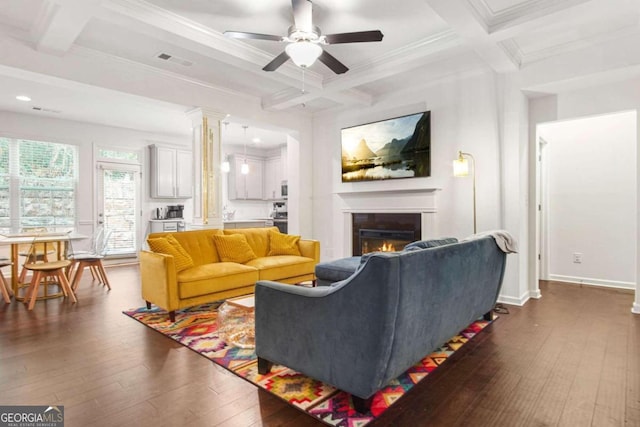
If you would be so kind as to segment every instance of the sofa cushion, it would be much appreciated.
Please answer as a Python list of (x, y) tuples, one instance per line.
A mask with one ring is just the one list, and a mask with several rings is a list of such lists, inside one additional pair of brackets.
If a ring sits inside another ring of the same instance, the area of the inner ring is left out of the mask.
[(314, 259), (305, 257), (288, 255), (281, 255), (279, 256), (259, 257), (246, 263), (246, 266), (256, 267), (259, 271), (260, 280), (272, 280), (277, 281), (284, 278), (291, 278), (308, 274), (313, 270), (315, 263)]
[(459, 242), (457, 238), (449, 237), (445, 238), (422, 240), (413, 242), (408, 244), (404, 247), (403, 251), (410, 251), (422, 249), (426, 249), (446, 245), (455, 243)]
[(220, 259), (224, 262), (233, 262), (243, 264), (256, 258), (256, 255), (251, 247), (248, 243), (246, 237), (242, 234), (234, 234), (232, 235), (216, 235), (212, 236)]
[(360, 264), (361, 256), (354, 256), (317, 264), (315, 268), (315, 274), (318, 280), (323, 282), (317, 284), (320, 286), (343, 280), (351, 276), (358, 268)]
[(301, 236), (284, 234), (277, 231), (271, 230), (269, 233), (269, 249), (268, 256), (287, 255), (301, 256), (298, 244)]
[[(224, 233), (219, 229), (201, 229), (175, 233), (171, 233), (175, 238), (192, 258), (195, 266), (202, 265), (214, 262), (219, 262), (220, 260), (216, 250), (215, 245), (211, 236), (217, 234), (221, 235)], [(153, 233), (149, 235), (150, 238), (165, 237), (170, 233)]]
[(188, 298), (196, 297), (222, 291), (246, 286), (255, 283), (259, 278), (258, 269), (237, 263), (227, 262), (219, 262), (194, 267), (184, 270), (177, 275), (179, 297), (183, 299)]
[(269, 233), (272, 231), (278, 231), (277, 227), (269, 227), (267, 228), (256, 228), (234, 229), (224, 230), (224, 235), (243, 234), (245, 236), (249, 245), (253, 250), (257, 257), (263, 257), (267, 256), (269, 249)]
[(155, 238), (151, 238), (147, 240), (148, 244), (152, 251), (173, 256), (177, 273), (178, 272), (193, 267), (194, 263), (190, 255), (184, 249), (178, 241), (170, 234), (165, 237)]

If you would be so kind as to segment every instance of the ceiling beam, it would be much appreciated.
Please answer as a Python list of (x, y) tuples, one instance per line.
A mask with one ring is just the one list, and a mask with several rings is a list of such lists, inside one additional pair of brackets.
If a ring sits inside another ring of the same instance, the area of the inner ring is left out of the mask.
[[(196, 22), (154, 5), (140, 0), (103, 0), (105, 9), (150, 26), (165, 33), (169, 33), (188, 42), (195, 43), (205, 49), (197, 49), (198, 53), (243, 69), (243, 70), (262, 73), (260, 77), (267, 78), (293, 86), (299, 85), (300, 75), (300, 69), (291, 63), (286, 63), (275, 72), (265, 73), (261, 68), (273, 59), (273, 55), (245, 43), (227, 38), (221, 33)], [(318, 88), (322, 87), (322, 76), (308, 70), (305, 77), (306, 85)], [(105, 13), (102, 18), (113, 22), (117, 19)], [(190, 50), (194, 49), (192, 43), (182, 47)]]
[(31, 36), (37, 50), (60, 56), (64, 55), (71, 47), (88, 22), (99, 9), (102, 0), (44, 0), (31, 31)]
[[(175, 35), (183, 39), (199, 45), (198, 53), (257, 74), (262, 78), (269, 78), (295, 88), (302, 87), (301, 74), (301, 69), (290, 62), (286, 63), (274, 72), (265, 72), (261, 70), (264, 65), (273, 59), (272, 55), (240, 41), (226, 38), (221, 33), (166, 10), (140, 0), (105, 0), (104, 7), (109, 10), (144, 23), (155, 28)], [(297, 90), (286, 91), (272, 95), (262, 100), (264, 109), (282, 109), (284, 105), (293, 106), (304, 102), (298, 102), (299, 97), (312, 99), (325, 98), (348, 105), (371, 105), (372, 101), (371, 96), (361, 91), (346, 87), (341, 91), (335, 90), (326, 91), (321, 74), (305, 70), (304, 83), (310, 92), (303, 93)], [(185, 48), (194, 50), (193, 45)]]
[(490, 37), (489, 25), (477, 11), (469, 4), (468, 0), (426, 0), (430, 7), (443, 19), (447, 22), (450, 26), (465, 42), (465, 44), (472, 48), (485, 62), (497, 72), (505, 72), (516, 71), (519, 67), (518, 63), (511, 52), (500, 44), (495, 43)]
[[(356, 91), (356, 87), (393, 76), (400, 72), (411, 70), (443, 58), (445, 56), (461, 52), (455, 48), (460, 47), (460, 39), (453, 31), (446, 31), (411, 44), (384, 56), (379, 57), (375, 61), (355, 67), (345, 74), (328, 79), (322, 91), (318, 92), (311, 91), (303, 93), (299, 91), (292, 91), (284, 95), (278, 95), (261, 100), (264, 108), (279, 110), (306, 103), (319, 98), (337, 99), (346, 93)], [(340, 102), (346, 103), (346, 99)]]

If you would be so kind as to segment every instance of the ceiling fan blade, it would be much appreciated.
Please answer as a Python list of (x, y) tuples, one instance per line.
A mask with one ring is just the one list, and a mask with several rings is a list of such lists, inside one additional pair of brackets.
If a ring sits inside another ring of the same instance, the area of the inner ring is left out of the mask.
[(383, 35), (381, 31), (377, 30), (370, 31), (366, 31), (346, 33), (332, 34), (324, 36), (328, 44), (350, 43), (361, 42), (378, 42), (383, 39)]
[(234, 31), (225, 31), (223, 34), (227, 37), (231, 38), (244, 39), (254, 39), (263, 40), (278, 41), (282, 41), (283, 37), (281, 36), (272, 35), (255, 33), (242, 32)]
[(265, 71), (274, 71), (287, 61), (289, 57), (287, 53), (283, 51), (282, 53), (275, 58), (262, 69)]
[(309, 33), (313, 32), (312, 13), (312, 2), (309, 0), (292, 0), (293, 17), (294, 21), (294, 25), (297, 30)]
[(323, 50), (323, 52), (318, 58), (318, 60), (325, 64), (329, 68), (336, 74), (342, 74), (350, 70), (342, 63), (330, 54)]

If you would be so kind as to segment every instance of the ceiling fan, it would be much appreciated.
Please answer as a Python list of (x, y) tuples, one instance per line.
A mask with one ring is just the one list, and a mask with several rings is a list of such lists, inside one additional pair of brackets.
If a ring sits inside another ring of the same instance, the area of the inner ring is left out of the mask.
[(348, 69), (345, 65), (322, 48), (321, 45), (362, 42), (378, 42), (382, 40), (383, 36), (382, 32), (378, 30), (322, 35), (320, 29), (312, 24), (312, 0), (292, 0), (293, 20), (295, 24), (288, 29), (288, 36), (282, 36), (234, 31), (225, 31), (224, 35), (231, 38), (246, 39), (268, 40), (288, 43), (284, 51), (265, 66), (263, 71), (274, 71), (290, 58), (299, 67), (306, 68), (312, 65), (317, 59), (337, 74), (345, 73)]

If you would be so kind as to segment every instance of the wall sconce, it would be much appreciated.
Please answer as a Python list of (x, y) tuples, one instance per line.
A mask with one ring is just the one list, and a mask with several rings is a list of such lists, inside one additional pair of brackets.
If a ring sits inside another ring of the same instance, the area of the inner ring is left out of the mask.
[(476, 209), (476, 186), (475, 161), (473, 156), (469, 153), (459, 151), (457, 159), (453, 160), (453, 173), (455, 177), (465, 177), (469, 176), (470, 171), (470, 167), (469, 162), (467, 158), (471, 160), (472, 177), (473, 185), (473, 231), (475, 235), (477, 232)]

